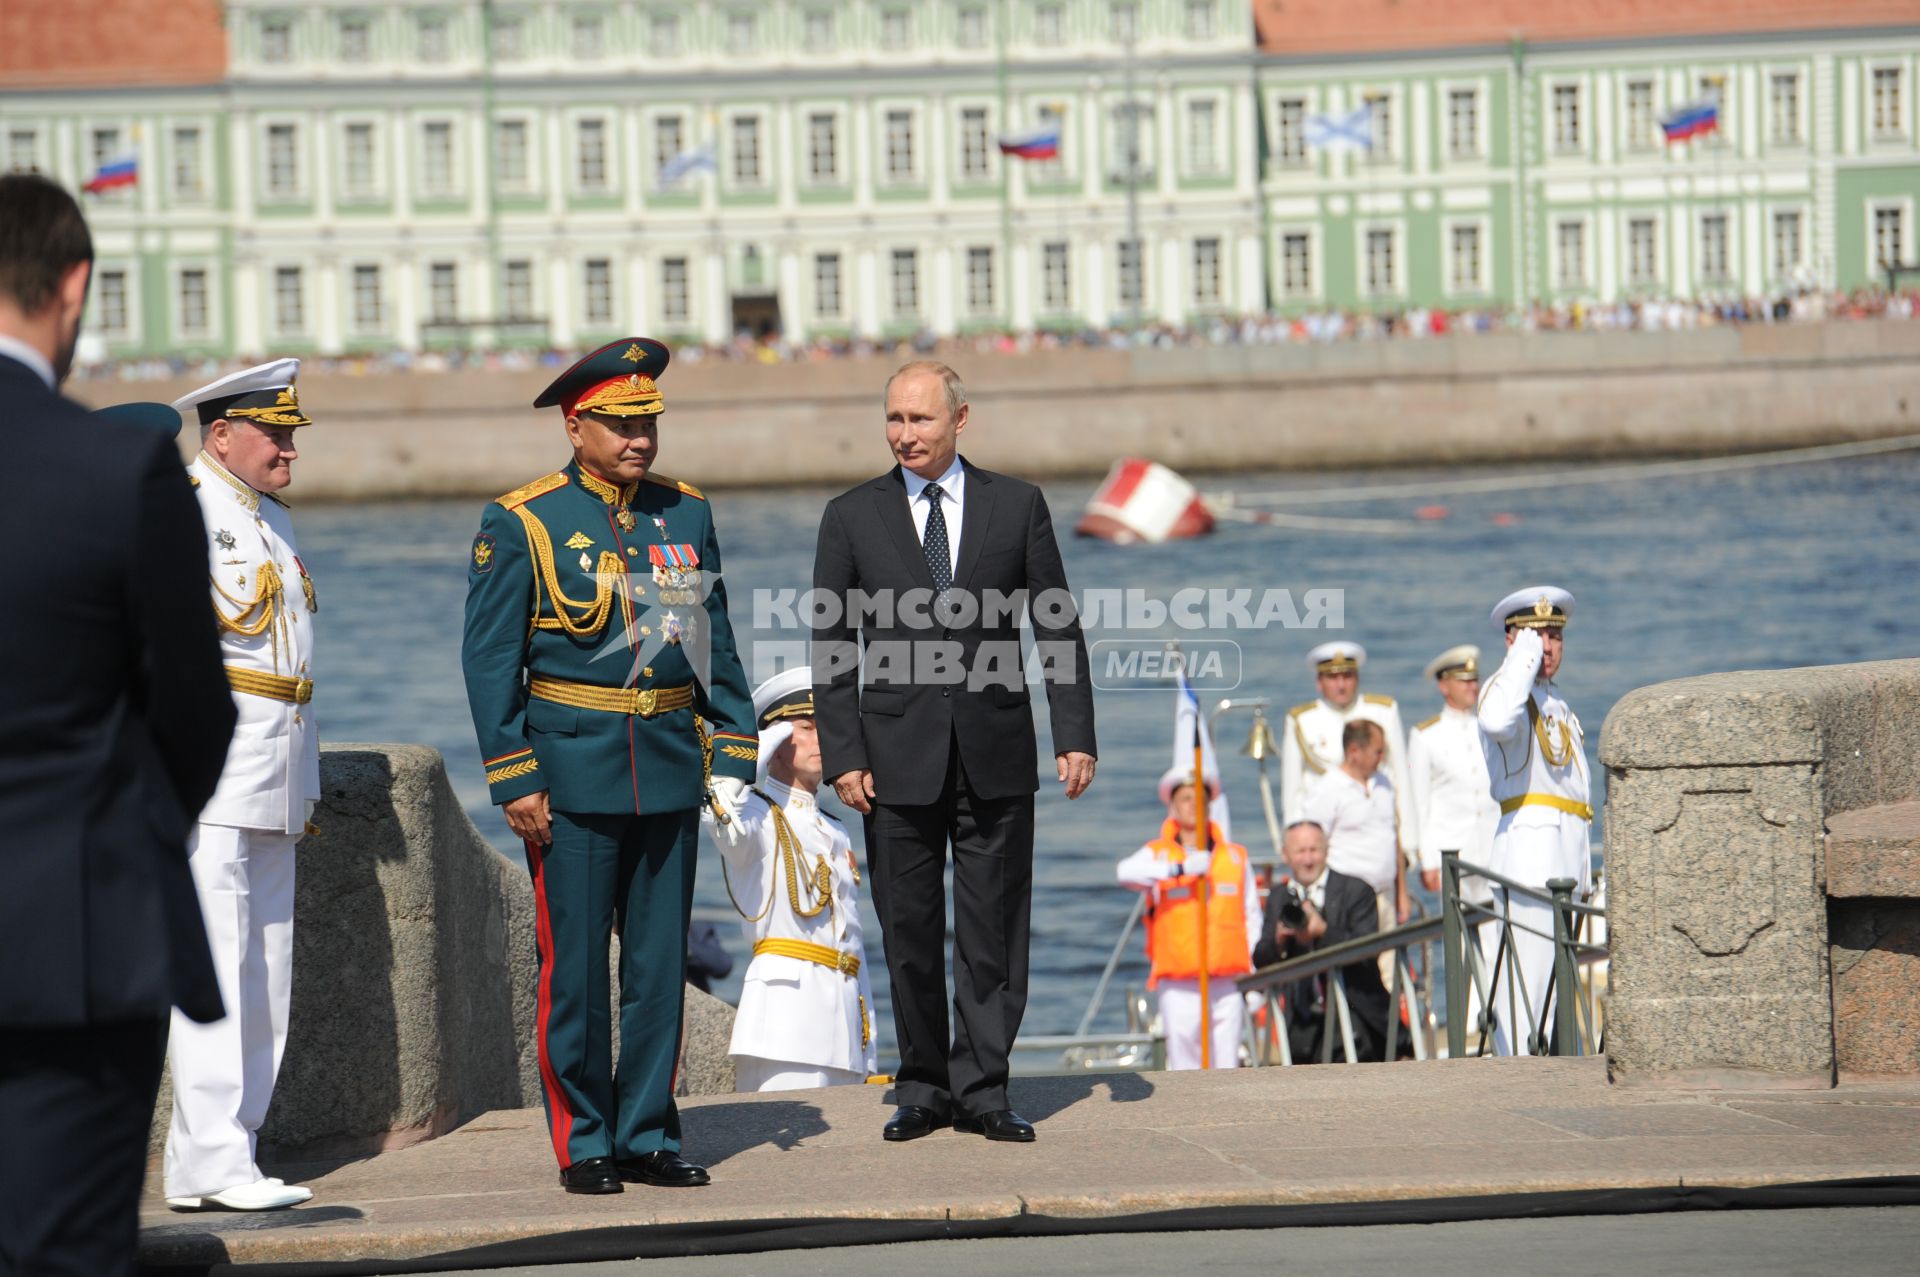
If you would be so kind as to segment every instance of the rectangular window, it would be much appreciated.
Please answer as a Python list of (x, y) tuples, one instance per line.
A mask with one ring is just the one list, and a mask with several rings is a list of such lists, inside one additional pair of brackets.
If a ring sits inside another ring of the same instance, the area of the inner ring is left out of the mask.
[(1215, 0), (1187, 0), (1185, 11), (1185, 32), (1188, 39), (1198, 41), (1210, 40), (1215, 37)]
[(885, 119), (886, 177), (894, 183), (912, 181), (915, 171), (913, 112), (905, 109), (888, 110)]
[(1383, 92), (1374, 92), (1364, 96), (1364, 100), (1370, 108), (1370, 148), (1367, 153), (1367, 162), (1375, 164), (1392, 162), (1394, 158), (1394, 103), (1390, 94)]
[(1119, 242), (1116, 252), (1117, 278), (1117, 299), (1122, 306), (1132, 308), (1140, 306), (1144, 300), (1142, 261), (1142, 246), (1139, 240), (1130, 239)]
[(649, 25), (650, 37), (649, 50), (652, 55), (659, 58), (670, 58), (679, 56), (681, 49), (681, 29), (679, 15), (672, 13), (655, 12), (651, 17)]
[(298, 193), (300, 186), (297, 126), (290, 124), (273, 124), (268, 127), (266, 142), (266, 188), (269, 194), (277, 196), (292, 196)]
[(505, 312), (503, 318), (509, 321), (524, 321), (533, 317), (533, 263), (525, 259), (516, 259), (504, 262), (502, 274), (502, 305)]
[(428, 121), (422, 125), (422, 191), (430, 195), (448, 195), (454, 191), (454, 151), (453, 126), (451, 121)]
[(1221, 241), (1217, 238), (1197, 238), (1193, 243), (1193, 278), (1192, 297), (1196, 307), (1215, 307), (1222, 303)]
[(975, 316), (991, 315), (995, 308), (994, 289), (993, 249), (989, 247), (969, 247), (966, 253), (966, 295), (968, 311)]
[(357, 15), (341, 17), (338, 28), (338, 46), (340, 61), (351, 64), (364, 64), (371, 60), (370, 24), (367, 18)]
[(352, 269), (352, 323), (357, 332), (370, 332), (382, 329), (384, 322), (384, 306), (381, 267), (371, 264), (355, 264)]
[(814, 258), (814, 317), (821, 319), (836, 319), (841, 313), (841, 259), (838, 253), (817, 253)]
[(1133, 174), (1141, 181), (1151, 181), (1154, 173), (1154, 114), (1152, 104), (1144, 102), (1114, 104), (1110, 112), (1109, 129), (1112, 145), (1108, 171), (1110, 181), (1125, 183)]
[(1139, 6), (1136, 0), (1113, 0), (1109, 7), (1109, 36), (1115, 42), (1125, 44), (1135, 41), (1139, 35)]
[(1733, 123), (1726, 101), (1726, 75), (1718, 73), (1702, 74), (1698, 79), (1698, 99), (1713, 103), (1718, 110), (1719, 129), (1705, 136), (1705, 144), (1714, 147), (1725, 146), (1725, 138)]
[(1580, 96), (1580, 85), (1562, 84), (1552, 87), (1552, 136), (1554, 149), (1559, 152), (1576, 152), (1582, 149), (1583, 141)]
[(181, 269), (177, 277), (177, 335), (183, 338), (204, 338), (209, 334), (211, 326), (209, 280), (207, 269), (202, 268)]
[(1305, 232), (1289, 232), (1282, 236), (1281, 269), (1281, 288), (1285, 295), (1295, 297), (1311, 295), (1314, 289), (1310, 235)]
[(1453, 88), (1448, 91), (1447, 137), (1449, 157), (1453, 159), (1472, 159), (1481, 156), (1479, 124), (1479, 92), (1473, 88)]
[(450, 58), (449, 26), (445, 16), (430, 14), (421, 16), (418, 26), (418, 46), (420, 60), (425, 63), (442, 63)]
[(292, 62), (291, 25), (289, 18), (275, 15), (262, 18), (260, 29), (260, 46), (261, 60), (266, 63), (283, 64)]
[(1064, 43), (1064, 6), (1058, 3), (1043, 3), (1036, 7), (1034, 15), (1034, 36), (1036, 44), (1045, 47), (1056, 47)]
[(957, 41), (959, 47), (966, 49), (981, 49), (986, 47), (988, 42), (988, 28), (986, 11), (983, 7), (973, 6), (961, 10), (958, 16)]
[(1777, 279), (1788, 279), (1800, 270), (1803, 261), (1801, 213), (1797, 210), (1775, 210), (1772, 218), (1773, 240), (1773, 269)]
[(1656, 125), (1653, 80), (1635, 79), (1626, 84), (1626, 111), (1625, 142), (1628, 150), (1644, 150), (1656, 145)]
[(919, 313), (918, 261), (916, 249), (892, 249), (890, 264), (890, 288), (893, 314), (899, 319), (916, 318)]
[(808, 170), (811, 180), (816, 183), (829, 184), (837, 182), (839, 178), (837, 137), (838, 131), (838, 116), (832, 112), (815, 112), (808, 116)]
[(676, 115), (663, 115), (655, 117), (653, 129), (654, 133), (654, 161), (656, 174), (685, 149), (684, 126), (683, 117)]
[(1724, 214), (1711, 214), (1702, 217), (1700, 223), (1700, 276), (1704, 281), (1725, 282), (1731, 279), (1728, 217)]
[(273, 282), (273, 305), (275, 330), (282, 334), (299, 334), (305, 331), (304, 288), (303, 270), (299, 267), (282, 266), (275, 268)]
[(1289, 97), (1278, 100), (1277, 132), (1275, 152), (1278, 163), (1288, 166), (1304, 166), (1308, 161), (1308, 151), (1305, 138), (1305, 123), (1307, 116), (1307, 102), (1303, 97)]
[(525, 21), (517, 16), (496, 17), (492, 30), (492, 50), (494, 58), (501, 62), (516, 62), (525, 58)]
[(760, 147), (760, 117), (752, 115), (738, 115), (731, 118), (732, 154), (732, 171), (734, 182), (743, 185), (759, 185), (763, 180)]
[(1365, 233), (1366, 257), (1365, 261), (1367, 291), (1371, 294), (1391, 293), (1397, 289), (1397, 266), (1393, 231), (1386, 229), (1370, 229)]
[(1039, 182), (1058, 182), (1065, 179), (1065, 162), (1071, 139), (1066, 127), (1065, 108), (1063, 103), (1044, 103), (1036, 109), (1036, 119), (1040, 126), (1053, 130), (1059, 138), (1058, 152), (1054, 158), (1032, 162), (1034, 178)]
[(595, 258), (584, 261), (582, 269), (583, 320), (589, 325), (609, 326), (614, 322), (613, 265), (610, 258)]
[(1586, 287), (1585, 221), (1569, 220), (1557, 223), (1555, 237), (1556, 275), (1559, 287), (1566, 289)]
[(1792, 72), (1776, 72), (1769, 79), (1769, 100), (1770, 133), (1773, 141), (1780, 144), (1798, 144), (1802, 139), (1800, 120), (1800, 76)]
[(1221, 170), (1218, 140), (1218, 101), (1212, 98), (1197, 98), (1187, 101), (1186, 156), (1190, 172), (1197, 174), (1214, 174)]
[(606, 189), (608, 180), (607, 123), (603, 118), (579, 119), (576, 123), (576, 175), (578, 188), (585, 191), (598, 191)]
[(686, 322), (690, 317), (688, 263), (686, 257), (664, 258), (661, 264), (661, 315), (665, 322)]
[(834, 14), (827, 10), (812, 9), (807, 11), (804, 16), (803, 45), (807, 52), (822, 53), (831, 51), (835, 45), (835, 29)]
[(727, 48), (731, 55), (748, 55), (755, 51), (757, 40), (757, 26), (755, 14), (735, 11), (729, 14), (727, 21)]
[(603, 16), (598, 14), (583, 14), (574, 16), (571, 26), (572, 59), (581, 62), (597, 61), (604, 57), (606, 52), (605, 25)]
[(495, 124), (494, 167), (495, 181), (499, 188), (509, 190), (525, 190), (531, 186), (531, 166), (528, 122), (523, 119), (501, 119)]
[(429, 323), (453, 323), (459, 319), (459, 294), (457, 264), (449, 262), (436, 262), (429, 265)]
[(1474, 224), (1455, 224), (1449, 230), (1449, 290), (1458, 293), (1476, 292), (1482, 288), (1482, 247), (1481, 226)]
[(911, 43), (910, 13), (903, 9), (889, 9), (882, 12), (880, 19), (880, 46), (886, 51), (902, 51), (908, 49)]
[(993, 145), (990, 135), (988, 112), (986, 107), (966, 107), (960, 112), (960, 168), (963, 179), (979, 181), (991, 177)]
[(38, 144), (38, 133), (34, 129), (12, 128), (8, 134), (7, 168), (11, 172), (31, 173), (39, 171)]
[(202, 130), (195, 126), (177, 126), (172, 131), (172, 188), (175, 196), (184, 199), (198, 199), (206, 194), (205, 161)]
[(1873, 211), (1873, 236), (1876, 268), (1883, 271), (1889, 267), (1907, 264), (1904, 248), (1904, 210), (1899, 207), (1879, 207)]
[(375, 148), (375, 126), (371, 122), (355, 122), (345, 124), (343, 130), (343, 192), (349, 196), (364, 196), (374, 193), (376, 185)]
[(1071, 306), (1071, 282), (1070, 245), (1064, 242), (1049, 242), (1042, 246), (1042, 302), (1044, 310), (1057, 313), (1067, 311)]
[(1631, 218), (1628, 224), (1628, 253), (1627, 276), (1629, 285), (1639, 287), (1650, 287), (1659, 283), (1658, 224), (1654, 218)]
[(1893, 137), (1903, 135), (1905, 131), (1902, 105), (1903, 89), (1903, 69), (1899, 67), (1876, 67), (1872, 74), (1872, 131), (1878, 137)]
[(96, 325), (100, 332), (107, 335), (128, 335), (130, 325), (130, 314), (128, 274), (125, 270), (116, 268), (99, 270), (94, 288), (95, 298), (94, 312)]
[[(116, 127), (98, 127), (91, 130), (91, 148), (93, 164), (95, 170), (124, 156), (121, 130)], [(131, 199), (134, 188), (122, 186), (106, 192), (103, 197), (124, 202)]]

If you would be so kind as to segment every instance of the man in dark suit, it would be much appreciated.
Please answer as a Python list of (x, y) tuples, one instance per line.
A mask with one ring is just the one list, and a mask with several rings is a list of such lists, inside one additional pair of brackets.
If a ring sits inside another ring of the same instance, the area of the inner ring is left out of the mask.
[[(1007, 1096), (1008, 1057), (1027, 998), (1034, 792), (1038, 789), (1037, 752), (1018, 621), (1028, 603), (1048, 693), (1057, 778), (1074, 799), (1092, 782), (1096, 748), (1088, 658), (1044, 497), (1034, 485), (968, 465), (956, 450), (970, 414), (958, 375), (942, 364), (922, 360), (896, 371), (885, 391), (886, 437), (897, 466), (830, 501), (821, 523), (814, 576), (815, 591), (839, 604), (815, 616), (815, 699), (824, 770), (842, 801), (862, 814), (891, 987), (899, 1066), (896, 1111), (882, 1132), (892, 1142), (917, 1138), (947, 1124), (996, 1140), (1031, 1141), (1033, 1128), (1011, 1110)], [(950, 1041), (946, 987), (944, 870), (949, 842), (954, 849), (954, 1026)]]
[[(1257, 969), (1377, 932), (1380, 912), (1373, 889), (1360, 879), (1327, 869), (1327, 835), (1316, 822), (1300, 821), (1289, 826), (1283, 836), (1283, 853), (1291, 880), (1275, 883), (1270, 891), (1252, 961)], [(1334, 1034), (1334, 1059), (1345, 1059), (1333, 1010), (1331, 977), (1323, 975), (1297, 981), (1286, 989), (1286, 1020), (1292, 1059), (1297, 1063), (1318, 1062), (1325, 1034)], [(1370, 957), (1342, 967), (1358, 1061), (1383, 1060), (1389, 999), (1375, 960)], [(1288, 902), (1297, 903), (1304, 917), (1283, 918)]]
[(235, 717), (206, 599), (204, 536), (196, 503), (171, 438), (141, 426), (95, 419), (54, 389), (69, 369), (92, 264), (91, 236), (71, 195), (38, 176), (0, 176), (0, 471), (15, 479), (0, 506), (0, 593), (17, 611), (0, 632), (0, 945), (0, 1273), (131, 1274), (141, 1180), (170, 1007), (207, 1022), (223, 1014), (185, 851), (188, 829), (217, 784)]

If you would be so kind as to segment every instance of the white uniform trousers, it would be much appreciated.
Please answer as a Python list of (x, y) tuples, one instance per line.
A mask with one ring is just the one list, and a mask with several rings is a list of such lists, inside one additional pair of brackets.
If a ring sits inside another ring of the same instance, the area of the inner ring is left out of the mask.
[(743, 1093), (781, 1091), (864, 1084), (866, 1075), (854, 1071), (830, 1067), (805, 1065), (748, 1055), (734, 1055), (735, 1091)]
[[(1551, 905), (1495, 887), (1495, 916), (1506, 916), (1512, 919), (1511, 950), (1490, 993), (1495, 1020), (1494, 1047), (1496, 1055), (1533, 1054), (1529, 1040), (1536, 1028), (1547, 1041), (1551, 1039), (1554, 1008), (1547, 995), (1554, 967), (1554, 919)], [(1590, 884), (1589, 863), (1590, 824), (1570, 815), (1554, 824), (1512, 828), (1500, 834), (1496, 841), (1506, 840), (1501, 872), (1544, 893), (1549, 878), (1565, 876), (1576, 880), (1575, 900), (1584, 899)], [(1520, 974), (1518, 984), (1511, 977), (1515, 966)]]
[[(1168, 1070), (1200, 1069), (1201, 1004), (1198, 979), (1162, 979), (1157, 987), (1158, 1003), (1166, 1044)], [(1208, 992), (1212, 1008), (1211, 1069), (1237, 1068), (1246, 1007), (1235, 980), (1230, 977), (1211, 977)]]
[(164, 1159), (164, 1192), (169, 1197), (203, 1196), (263, 1178), (255, 1163), (257, 1132), (266, 1115), (286, 1041), (291, 972), (296, 834), (200, 824), (189, 838), (190, 862), (226, 1015), (214, 1023), (201, 1025), (173, 1012), (169, 1043), (174, 1109)]

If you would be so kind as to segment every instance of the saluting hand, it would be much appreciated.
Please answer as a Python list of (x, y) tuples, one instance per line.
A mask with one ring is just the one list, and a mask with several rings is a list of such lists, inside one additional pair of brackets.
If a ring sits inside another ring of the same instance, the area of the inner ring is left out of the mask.
[(1097, 762), (1093, 755), (1077, 751), (1068, 751), (1056, 756), (1057, 778), (1066, 785), (1066, 798), (1076, 799), (1087, 790), (1093, 779)]
[(552, 842), (549, 791), (542, 790), (508, 801), (503, 807), (503, 813), (512, 831), (525, 842), (546, 846)]
[(859, 769), (843, 773), (833, 779), (834, 790), (841, 802), (851, 809), (862, 814), (870, 813), (872, 799), (876, 796), (871, 770)]

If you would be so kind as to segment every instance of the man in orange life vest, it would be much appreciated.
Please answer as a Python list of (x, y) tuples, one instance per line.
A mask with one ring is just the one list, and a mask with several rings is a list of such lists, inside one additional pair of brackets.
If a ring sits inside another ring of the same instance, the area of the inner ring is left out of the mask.
[[(1147, 949), (1151, 964), (1150, 985), (1158, 994), (1169, 1069), (1201, 1068), (1200, 925), (1199, 884), (1207, 882), (1206, 946), (1211, 1012), (1211, 1068), (1236, 1067), (1245, 1009), (1235, 978), (1251, 971), (1251, 945), (1258, 936), (1261, 913), (1248, 851), (1226, 840), (1210, 821), (1206, 849), (1199, 848), (1191, 773), (1175, 767), (1162, 776), (1158, 793), (1168, 812), (1158, 837), (1122, 861), (1116, 870), (1120, 884), (1148, 894)], [(1206, 776), (1210, 799), (1219, 792), (1218, 778)]]

